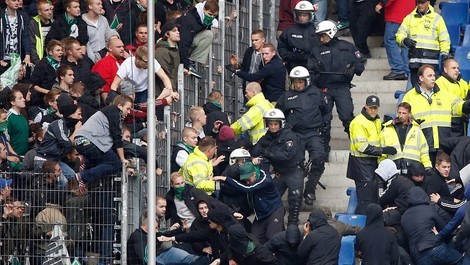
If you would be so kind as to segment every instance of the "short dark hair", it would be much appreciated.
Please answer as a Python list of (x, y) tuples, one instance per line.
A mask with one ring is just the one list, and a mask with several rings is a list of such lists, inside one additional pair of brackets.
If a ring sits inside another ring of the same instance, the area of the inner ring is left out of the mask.
[(438, 151), (437, 155), (436, 156), (436, 164), (439, 165), (443, 162), (451, 163), (451, 159), (449, 155), (443, 151)]
[(411, 105), (407, 102), (401, 102), (397, 107), (397, 109), (401, 107), (406, 109), (407, 110), (411, 113), (411, 109), (412, 109)]

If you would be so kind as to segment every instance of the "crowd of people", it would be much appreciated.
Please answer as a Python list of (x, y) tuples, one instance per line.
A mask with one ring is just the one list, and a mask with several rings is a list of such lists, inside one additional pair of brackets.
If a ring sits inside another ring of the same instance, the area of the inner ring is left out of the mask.
[[(465, 264), (470, 218), (467, 214), (468, 182), (467, 128), (470, 105), (467, 82), (460, 78), (457, 61), (451, 58), (449, 37), (444, 21), (427, 0), (417, 0), (416, 5), (403, 1), (338, 1), (339, 23), (327, 19), (327, 1), (281, 0), (277, 44), (268, 43), (263, 29), (252, 30), (250, 46), (239, 60), (237, 55), (231, 55), (226, 70), (242, 80), (247, 109), (241, 117), (233, 121), (223, 111), (224, 95), (218, 89), (210, 92), (204, 105), (191, 107), (188, 112), (189, 121), (181, 133), (181, 140), (171, 149), (171, 186), (168, 193), (157, 195), (157, 264), (338, 264), (342, 235), (357, 234), (356, 249), (364, 264)], [(1, 263), (67, 263), (68, 257), (76, 257), (75, 262), (86, 262), (89, 234), (95, 239), (92, 249), (99, 256), (99, 264), (111, 264), (113, 260), (113, 225), (116, 221), (113, 202), (112, 175), (124, 168), (134, 174), (129, 158), (147, 159), (145, 140), (147, 129), (148, 72), (149, 61), (154, 64), (156, 79), (156, 109), (180, 100), (176, 91), (178, 68), (181, 63), (188, 78), (203, 78), (197, 68), (207, 63), (219, 11), (219, 1), (158, 0), (155, 9), (156, 27), (148, 29), (146, 21), (147, 0), (100, 1), (63, 0), (28, 3), (18, 0), (6, 0), (0, 11), (2, 27), (0, 70), (4, 84), (0, 97), (0, 165), (1, 172), (12, 172), (0, 181), (0, 242)], [(313, 205), (330, 152), (332, 110), (334, 105), (351, 141), (347, 177), (355, 181), (358, 203), (355, 213), (367, 215), (367, 224), (362, 230), (335, 221), (328, 209), (314, 209), (306, 220), (299, 219), (302, 204)], [(377, 95), (369, 95), (359, 115), (355, 117), (350, 87), (354, 77), (362, 74), (370, 54), (367, 42), (373, 19), (385, 9), (385, 46), (391, 70), (384, 80), (409, 80), (409, 88), (397, 108), (397, 115), (381, 121), (379, 116), (380, 100)], [(139, 228), (129, 236), (127, 253), (129, 264), (147, 264), (148, 214), (143, 210)], [(48, 246), (59, 238), (69, 242), (51, 248), (69, 252), (65, 258), (52, 255)], [(355, 44), (337, 38), (337, 32), (349, 26)], [(159, 38), (155, 44), (147, 43), (148, 30), (154, 30)], [(86, 224), (91, 217), (99, 227), (92, 234)], [(154, 47), (156, 58), (148, 58), (148, 49)], [(156, 175), (162, 175), (162, 168), (156, 163)], [(286, 192), (288, 206), (284, 207), (282, 199)], [(442, 73), (438, 73), (440, 57), (443, 62)], [(89, 207), (94, 211), (77, 211)]]

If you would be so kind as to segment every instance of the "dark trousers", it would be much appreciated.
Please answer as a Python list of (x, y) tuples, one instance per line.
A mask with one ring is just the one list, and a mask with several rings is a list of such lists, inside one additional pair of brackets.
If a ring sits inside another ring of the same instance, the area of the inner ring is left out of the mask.
[(378, 203), (378, 187), (377, 183), (374, 179), (370, 181), (355, 181), (358, 204), (355, 211), (356, 214), (360, 214), (364, 215), (366, 209), (369, 204), (374, 203)]
[(290, 171), (279, 175), (281, 176), (274, 179), (274, 183), (281, 197), (288, 189), (288, 199), (289, 209), (288, 224), (298, 224), (299, 220), (299, 215), (300, 209), (302, 202), (302, 193), (304, 185), (303, 169), (297, 168)]
[(81, 176), (84, 182), (91, 183), (103, 178), (110, 174), (118, 172), (122, 169), (121, 161), (115, 151), (111, 149), (106, 152), (102, 152), (97, 146), (91, 143), (85, 145), (83, 144), (77, 146), (76, 148), (78, 152), (85, 157), (86, 161), (86, 170), (80, 173)]
[(315, 189), (319, 180), (325, 169), (324, 163), (325, 159), (325, 154), (323, 140), (321, 134), (317, 132), (307, 135), (303, 134), (299, 134), (303, 142), (305, 150), (307, 150), (309, 154), (309, 159), (311, 162), (311, 166), (307, 181), (305, 187), (304, 194), (315, 193)]
[(345, 86), (340, 88), (329, 88), (323, 89), (323, 95), (327, 102), (326, 111), (323, 119), (325, 123), (325, 125), (322, 130), (322, 133), (324, 148), (325, 155), (328, 155), (331, 149), (329, 144), (331, 139), (331, 120), (333, 119), (333, 115), (332, 111), (335, 104), (336, 106), (339, 118), (341, 120), (344, 127), (344, 131), (349, 135), (349, 125), (354, 117), (353, 110), (354, 112), (354, 107), (349, 85), (345, 84)]
[(281, 206), (273, 212), (270, 216), (260, 220), (255, 219), (252, 225), (251, 229), (251, 233), (259, 240), (260, 244), (263, 244), (272, 238), (275, 234), (284, 230), (284, 220), (285, 210), (283, 206)]
[(362, 54), (371, 54), (367, 44), (367, 39), (374, 21), (377, 14), (375, 11), (375, 3), (366, 0), (359, 3), (353, 3), (350, 15), (350, 31), (354, 41), (355, 45)]

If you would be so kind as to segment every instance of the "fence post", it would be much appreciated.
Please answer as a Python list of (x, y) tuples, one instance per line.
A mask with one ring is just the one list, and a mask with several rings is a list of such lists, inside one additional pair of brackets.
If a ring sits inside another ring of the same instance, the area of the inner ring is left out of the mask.
[(128, 213), (129, 206), (128, 185), (129, 184), (128, 177), (126, 170), (126, 166), (123, 164), (122, 168), (121, 177), (121, 207), (122, 210), (121, 215), (121, 253), (121, 264), (127, 265), (127, 242), (129, 226)]

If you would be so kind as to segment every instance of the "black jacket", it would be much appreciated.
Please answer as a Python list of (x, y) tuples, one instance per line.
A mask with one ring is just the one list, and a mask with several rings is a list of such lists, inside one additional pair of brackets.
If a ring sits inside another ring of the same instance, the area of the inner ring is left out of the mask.
[[(458, 189), (457, 191), (452, 194), (450, 192), (445, 179), (437, 170), (438, 169), (432, 168), (426, 175), (427, 180), (427, 184), (425, 188), (426, 194), (430, 195), (433, 193), (437, 193), (441, 196), (437, 204), (449, 213), (449, 214), (454, 215), (457, 210), (466, 203), (466, 199), (463, 196), (463, 188)], [(454, 198), (462, 200), (458, 203), (454, 202)]]
[(278, 173), (285, 173), (300, 166), (304, 160), (304, 151), (302, 143), (299, 136), (286, 127), (275, 133), (267, 132), (258, 142), (253, 148), (251, 152), (252, 157), (257, 157), (261, 156), (269, 160), (270, 163)]
[(470, 163), (470, 137), (466, 136), (462, 136), (460, 137), (443, 137), (440, 141), (440, 148), (445, 152), (450, 155), (451, 161), (450, 178), (455, 179), (459, 178), (459, 171), (464, 167)]
[(385, 208), (391, 206), (396, 206), (398, 211), (403, 214), (408, 207), (408, 190), (416, 185), (409, 179), (401, 175), (397, 175), (391, 179), (389, 183), (387, 188), (379, 199), (380, 205)]
[(75, 76), (74, 82), (82, 82), (86, 85), (87, 89), (92, 87), (91, 81), (90, 83), (91, 74), (91, 70), (94, 64), (93, 62), (88, 56), (84, 55), (83, 58), (78, 61), (78, 63), (68, 61), (65, 55), (63, 58), (61, 64), (68, 65), (73, 68), (74, 74), (74, 78)]
[(235, 74), (244, 80), (251, 82), (260, 82), (262, 89), (262, 91), (266, 99), (270, 101), (277, 101), (281, 95), (285, 92), (285, 84), (286, 70), (282, 60), (276, 55), (257, 72), (253, 73), (249, 73), (244, 71), (239, 71)]
[[(45, 38), (45, 44), (49, 43), (53, 39), (60, 41), (65, 38), (70, 36), (70, 28), (65, 19), (65, 14), (57, 16), (51, 26), (50, 30)], [(85, 21), (80, 16), (75, 19), (77, 19), (78, 35), (76, 38), (80, 43), (80, 45), (85, 46), (89, 39), (87, 31), (87, 25)]]
[[(208, 204), (209, 210), (222, 207), (229, 208), (219, 201), (208, 195), (204, 192), (198, 189), (191, 185), (185, 184), (185, 189), (183, 193), (184, 199), (185, 204), (194, 216), (199, 216), (197, 205), (199, 201), (203, 200)], [(166, 219), (170, 219), (172, 224), (177, 223), (182, 223), (177, 213), (176, 205), (174, 201), (175, 195), (174, 190), (175, 189), (171, 188), (165, 197), (167, 204)], [(233, 209), (229, 211), (233, 213)]]
[(384, 227), (384, 223), (382, 209), (379, 204), (369, 204), (366, 209), (367, 222), (365, 228), (358, 232), (356, 236), (356, 251), (360, 252), (362, 257), (362, 265), (394, 265), (398, 264), (398, 245), (394, 233)]
[(296, 66), (306, 66), (308, 59), (312, 50), (318, 49), (321, 45), (320, 41), (315, 33), (315, 27), (313, 21), (305, 24), (299, 24), (297, 23), (287, 28), (280, 36), (278, 42), (278, 51), (284, 62), (286, 62), (286, 67), (289, 72)]
[[(249, 205), (246, 193), (230, 186), (225, 184), (221, 186), (219, 200), (237, 212), (241, 213), (244, 216), (249, 216), (252, 214), (252, 210)], [(238, 164), (234, 164), (227, 167), (225, 171), (221, 175), (234, 179), (238, 181), (240, 180), (239, 166)]]
[(429, 197), (423, 189), (419, 187), (414, 187), (409, 190), (408, 197), (409, 207), (402, 216), (401, 222), (401, 226), (408, 240), (410, 248), (410, 254), (415, 261), (420, 259), (425, 254), (427, 250), (431, 249), (441, 244), (440, 237), (434, 234), (432, 230), (435, 226), (439, 232), (446, 224), (433, 208), (429, 205), (430, 201)]
[[(316, 71), (319, 75), (317, 81), (318, 88), (333, 88), (348, 87), (353, 77), (349, 77), (344, 74), (349, 67), (354, 67), (355, 69), (354, 73), (357, 75), (361, 75), (364, 70), (365, 59), (362, 58), (360, 53), (354, 45), (346, 41), (333, 38), (329, 43), (321, 46), (317, 49), (312, 49), (312, 55), (309, 60), (307, 69)], [(326, 72), (323, 75), (322, 72)]]
[(341, 242), (341, 237), (335, 229), (327, 223), (327, 219), (325, 213), (318, 209), (314, 209), (308, 218), (313, 217), (313, 222), (310, 222), (311, 232), (303, 239), (298, 248), (298, 252), (297, 253), (300, 259), (308, 265), (337, 265)]
[[(25, 12), (21, 10), (17, 10), (17, 33), (16, 31), (18, 49), (17, 51), (20, 55), (22, 60), (26, 55), (30, 55), (31, 51), (31, 43), (29, 37), (29, 17)], [(8, 23), (6, 17), (5, 9), (0, 9), (0, 31), (1, 35), (0, 40), (0, 59), (3, 60), (5, 50), (6, 46), (7, 28)]]
[[(53, 67), (48, 64), (46, 58), (44, 57), (35, 65), (34, 70), (31, 75), (30, 80), (32, 84), (48, 90), (52, 89), (53, 86), (56, 81), (56, 75), (57, 77), (56, 71)], [(43, 100), (44, 94), (34, 91), (36, 90), (31, 90), (31, 106), (46, 106)]]
[(286, 238), (286, 231), (282, 231), (277, 233), (272, 237), (263, 245), (272, 253), (274, 253), (278, 260), (280, 265), (300, 265), (304, 264), (300, 259), (297, 253), (297, 245), (293, 245), (288, 242)]
[(189, 56), (190, 58), (190, 53), (191, 45), (196, 34), (204, 30), (210, 30), (212, 25), (212, 24), (207, 26), (203, 24), (196, 8), (194, 7), (190, 9), (182, 16), (178, 20), (178, 24), (180, 25), (179, 29), (181, 40), (178, 44), (179, 51), (180, 55), (180, 59), (186, 69), (189, 67), (190, 63)]
[(207, 117), (206, 118), (206, 125), (203, 126), (204, 131), (205, 135), (211, 135), (213, 134), (214, 122), (218, 120), (222, 121), (224, 126), (225, 125), (229, 126), (230, 125), (227, 114), (223, 113), (221, 108), (212, 102), (208, 102), (203, 105), (203, 108)]
[(314, 129), (318, 131), (323, 124), (323, 116), (326, 111), (325, 108), (325, 103), (319, 89), (311, 84), (310, 86), (299, 92), (292, 90), (287, 90), (279, 99), (276, 105), (276, 107), (284, 112), (287, 123), (294, 132), (301, 134), (310, 134)]
[(61, 160), (61, 158), (72, 150), (72, 143), (68, 137), (73, 133), (74, 125), (67, 126), (67, 122), (66, 121), (71, 119), (65, 119), (63, 118), (50, 123), (44, 136), (44, 138), (37, 149), (37, 155), (47, 159), (56, 160)]

